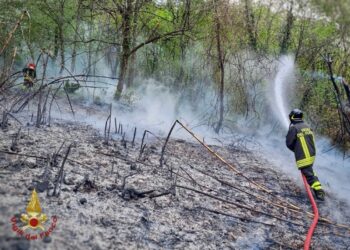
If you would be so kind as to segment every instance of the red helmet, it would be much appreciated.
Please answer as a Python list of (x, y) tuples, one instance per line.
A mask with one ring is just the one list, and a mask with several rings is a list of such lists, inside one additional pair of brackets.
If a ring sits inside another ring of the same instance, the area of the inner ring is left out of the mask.
[(35, 66), (36, 68), (35, 64), (31, 63), (29, 63), (28, 66), (29, 69), (31, 69), (35, 70)]

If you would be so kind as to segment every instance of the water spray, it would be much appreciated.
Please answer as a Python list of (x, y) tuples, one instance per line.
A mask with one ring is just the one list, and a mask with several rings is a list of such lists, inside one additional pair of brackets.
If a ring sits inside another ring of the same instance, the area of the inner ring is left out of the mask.
[[(288, 80), (293, 77), (294, 69), (294, 59), (290, 56), (283, 56), (280, 61), (277, 74), (275, 78), (273, 88), (274, 98), (274, 102), (272, 108), (284, 128), (288, 129), (289, 124), (288, 115), (288, 110), (287, 97), (286, 93), (288, 92)], [(314, 216), (313, 221), (308, 231), (304, 244), (304, 250), (309, 250), (311, 243), (311, 239), (319, 219), (319, 215), (317, 205), (314, 199), (308, 184), (303, 174), (302, 177), (305, 187), (307, 193), (309, 198), (312, 205)], [(290, 94), (288, 97), (291, 98)]]
[(278, 71), (273, 83), (273, 99), (271, 105), (274, 112), (277, 118), (280, 122), (284, 128), (288, 129), (289, 124), (288, 115), (287, 95), (288, 90), (291, 86), (292, 81), (289, 80), (294, 78), (294, 58), (291, 56), (284, 56), (279, 59)]

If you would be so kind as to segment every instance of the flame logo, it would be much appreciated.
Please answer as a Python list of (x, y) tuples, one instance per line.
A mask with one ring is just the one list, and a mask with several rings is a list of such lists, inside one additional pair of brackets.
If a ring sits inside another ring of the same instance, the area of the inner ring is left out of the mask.
[(27, 214), (22, 214), (21, 216), (21, 220), (22, 222), (28, 224), (22, 228), (23, 231), (29, 228), (34, 229), (34, 230), (38, 228), (42, 230), (43, 231), (45, 230), (42, 224), (47, 220), (47, 216), (45, 214), (41, 213), (41, 208), (38, 196), (36, 190), (34, 189), (31, 196), (30, 200), (26, 209)]

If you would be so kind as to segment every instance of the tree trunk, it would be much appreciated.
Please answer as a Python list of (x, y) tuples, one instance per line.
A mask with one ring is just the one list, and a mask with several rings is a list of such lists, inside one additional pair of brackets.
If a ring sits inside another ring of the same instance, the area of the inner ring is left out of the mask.
[(225, 76), (224, 67), (224, 58), (222, 49), (221, 30), (221, 24), (219, 18), (218, 11), (217, 7), (218, 8), (217, 4), (214, 4), (215, 16), (215, 29), (217, 56), (218, 62), (218, 66), (220, 73), (219, 82), (218, 80), (219, 86), (219, 120), (216, 127), (215, 126), (215, 131), (217, 134), (221, 130), (223, 121), (224, 105), (224, 74)]
[(298, 45), (295, 53), (295, 60), (296, 62), (299, 57), (300, 51), (303, 45), (304, 38), (305, 26), (306, 26), (304, 21), (303, 23), (302, 21), (300, 28), (298, 41)]
[(71, 71), (74, 72), (75, 70), (76, 61), (77, 49), (77, 42), (79, 35), (81, 14), (81, 10), (82, 0), (79, 0), (78, 3), (77, 11), (76, 22), (75, 32), (73, 44), (72, 56), (71, 63)]
[[(91, 1), (90, 4), (90, 12), (89, 29), (89, 36), (90, 40), (92, 38), (93, 30), (93, 1)], [(88, 46), (88, 61), (87, 74), (89, 74), (91, 73), (92, 61), (92, 43), (89, 43)], [(93, 92), (94, 94), (95, 92), (95, 88)]]
[(126, 78), (128, 67), (128, 62), (130, 55), (130, 25), (132, 10), (132, 5), (133, 4), (128, 1), (126, 1), (126, 8), (123, 10), (122, 15), (122, 52), (120, 56), (119, 81), (118, 82), (117, 89), (115, 94), (115, 98), (118, 100), (121, 96), (123, 90), (124, 84)]
[(344, 78), (343, 80), (342, 78), (342, 83), (347, 97), (348, 103), (349, 108), (350, 106), (350, 89), (349, 85)]
[(53, 55), (56, 60), (58, 54), (59, 48), (59, 28), (57, 24), (57, 27), (55, 29), (54, 44), (54, 55)]
[(63, 18), (65, 15), (65, 1), (60, 1), (60, 11), (61, 17), (60, 15), (58, 19), (59, 37), (59, 44), (60, 50), (61, 66), (60, 73), (62, 73), (65, 67), (65, 55), (64, 36), (64, 27), (65, 21)]
[(175, 80), (175, 84), (178, 86), (183, 83), (185, 74), (185, 66), (186, 54), (186, 50), (188, 42), (188, 38), (187, 40), (184, 35), (184, 31), (189, 28), (189, 24), (191, 5), (191, 1), (189, 0), (184, 0), (185, 9), (183, 14), (182, 21), (182, 27), (183, 31), (180, 40), (180, 45), (181, 57), (180, 68), (179, 73)]
[(249, 38), (249, 41), (250, 45), (253, 49), (255, 52), (257, 49), (257, 37), (255, 27), (255, 18), (251, 5), (251, 0), (245, 0), (245, 10), (246, 26)]
[(121, 96), (123, 89), (127, 71), (128, 67), (128, 63), (129, 55), (127, 52), (127, 48), (129, 48), (129, 46), (125, 45), (124, 40), (125, 40), (123, 37), (123, 44), (122, 49), (123, 47), (123, 51), (121, 54), (121, 60), (119, 72), (119, 79), (117, 87), (117, 90), (115, 94), (115, 97), (118, 101)]
[(285, 54), (287, 51), (289, 47), (291, 35), (291, 31), (293, 26), (294, 19), (293, 12), (293, 1), (291, 1), (289, 10), (288, 10), (285, 28), (284, 28), (280, 45), (280, 54)]
[(127, 84), (126, 84), (128, 88), (131, 87), (132, 87), (134, 81), (135, 75), (135, 69), (136, 57), (136, 53), (134, 53), (130, 56), (130, 60), (128, 69), (127, 80)]
[[(136, 0), (135, 5), (133, 11), (133, 15), (131, 31), (132, 36), (131, 37), (131, 46), (132, 48), (135, 47), (137, 34), (136, 35), (137, 30), (137, 26), (139, 15), (139, 11), (141, 6), (141, 2), (140, 0)], [(131, 87), (133, 84), (135, 76), (135, 69), (136, 57), (136, 53), (132, 53), (132, 54), (130, 57), (129, 67), (127, 81), (127, 87)]]
[(62, 73), (65, 67), (65, 51), (64, 42), (63, 27), (61, 26), (59, 26), (59, 44), (60, 50), (61, 66), (60, 73)]

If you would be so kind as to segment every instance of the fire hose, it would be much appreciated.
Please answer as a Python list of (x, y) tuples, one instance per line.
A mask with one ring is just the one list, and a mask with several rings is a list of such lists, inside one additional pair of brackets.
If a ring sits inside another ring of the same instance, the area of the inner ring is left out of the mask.
[(309, 198), (313, 209), (314, 216), (313, 221), (308, 231), (304, 244), (304, 250), (306, 250), (310, 249), (311, 239), (318, 222), (319, 218), (319, 214), (316, 202), (315, 201), (309, 186), (306, 179), (304, 175), (302, 174), (303, 181)]

